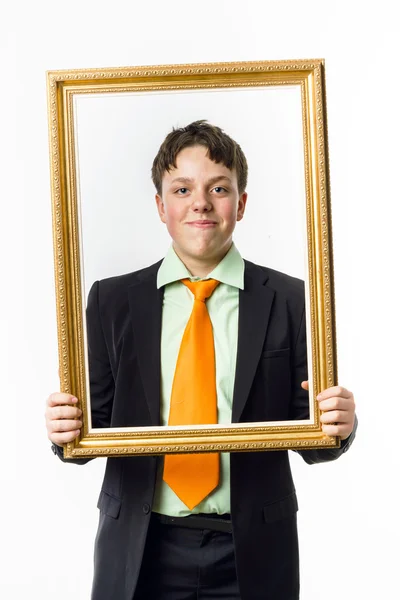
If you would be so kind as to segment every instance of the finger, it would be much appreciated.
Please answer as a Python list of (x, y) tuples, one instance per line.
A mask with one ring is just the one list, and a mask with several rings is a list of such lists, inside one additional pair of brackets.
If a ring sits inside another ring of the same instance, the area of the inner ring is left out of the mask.
[(308, 391), (309, 389), (309, 385), (308, 381), (303, 381), (301, 384), (301, 386), (304, 390)]
[(76, 430), (71, 432), (58, 433), (54, 433), (48, 436), (51, 442), (60, 445), (70, 442), (77, 438), (80, 434), (80, 430)]
[(349, 425), (343, 425), (339, 424), (337, 425), (324, 425), (323, 424), (322, 429), (325, 434), (329, 436), (338, 436), (342, 439), (346, 439), (350, 435), (352, 431), (352, 427)]
[(321, 413), (320, 420), (321, 423), (330, 424), (346, 424), (350, 422), (352, 417), (347, 411), (330, 411), (322, 414)]
[(334, 386), (321, 391), (321, 392), (317, 397), (318, 400), (324, 400), (334, 396), (338, 396), (348, 398), (352, 397), (352, 393), (348, 390), (345, 388), (341, 386)]
[(47, 407), (45, 412), (45, 416), (47, 420), (72, 419), (79, 418), (82, 414), (82, 410), (77, 407), (66, 405), (58, 405), (53, 407)]
[(65, 404), (73, 404), (78, 402), (78, 400), (74, 395), (58, 392), (57, 392), (52, 394), (48, 397), (47, 404), (49, 406), (55, 406)]
[(71, 420), (61, 419), (63, 420), (51, 421), (48, 422), (48, 429), (50, 433), (55, 433), (75, 431), (82, 426), (82, 422), (78, 420)]
[(354, 410), (355, 406), (352, 398), (335, 397), (327, 398), (329, 399), (319, 401), (319, 406), (322, 411), (337, 410)]

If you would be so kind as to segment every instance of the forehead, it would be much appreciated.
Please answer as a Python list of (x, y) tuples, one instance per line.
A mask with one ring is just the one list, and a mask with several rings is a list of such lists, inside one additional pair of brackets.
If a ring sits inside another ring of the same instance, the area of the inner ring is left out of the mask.
[(165, 171), (163, 175), (163, 181), (168, 183), (178, 177), (186, 177), (195, 179), (220, 176), (235, 180), (236, 176), (235, 169), (231, 170), (222, 163), (216, 163), (209, 158), (208, 149), (203, 146), (197, 145), (184, 148), (176, 155), (176, 167), (171, 167), (169, 171)]

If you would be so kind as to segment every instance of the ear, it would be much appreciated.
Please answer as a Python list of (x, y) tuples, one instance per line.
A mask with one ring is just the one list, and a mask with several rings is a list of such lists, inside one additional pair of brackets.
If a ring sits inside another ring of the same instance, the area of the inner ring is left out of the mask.
[(247, 199), (247, 192), (243, 192), (239, 198), (237, 216), (237, 221), (239, 221), (243, 218), (245, 210)]
[(162, 222), (166, 224), (166, 220), (164, 204), (161, 196), (157, 193), (155, 196), (155, 198), (159, 215)]

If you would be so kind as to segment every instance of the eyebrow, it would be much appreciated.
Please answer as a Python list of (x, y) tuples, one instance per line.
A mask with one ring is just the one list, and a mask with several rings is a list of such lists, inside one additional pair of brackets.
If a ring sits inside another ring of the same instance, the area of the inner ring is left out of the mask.
[[(231, 183), (231, 179), (228, 177), (224, 175), (219, 175), (221, 176), (216, 176), (212, 178), (207, 181), (207, 185), (210, 185), (219, 181), (224, 180), (229, 181), (227, 182)], [(194, 179), (189, 177), (177, 177), (172, 180), (170, 184), (171, 185), (178, 182), (183, 183), (193, 183)]]

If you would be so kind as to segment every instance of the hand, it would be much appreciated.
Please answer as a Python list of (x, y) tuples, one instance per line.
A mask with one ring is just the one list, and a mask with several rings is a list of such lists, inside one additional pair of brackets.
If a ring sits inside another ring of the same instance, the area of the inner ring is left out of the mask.
[(79, 418), (83, 413), (76, 405), (78, 401), (75, 397), (69, 394), (61, 393), (53, 393), (47, 398), (45, 415), (48, 437), (51, 442), (60, 446), (65, 443), (70, 442), (80, 435), (80, 427), (83, 425)]
[[(353, 394), (345, 388), (341, 386), (335, 386), (322, 391), (317, 397), (322, 412), (320, 419), (322, 425), (322, 429), (326, 435), (333, 436), (339, 436), (341, 440), (348, 438), (353, 431), (355, 420), (355, 404)], [(306, 381), (301, 384), (302, 388), (308, 391), (308, 382)]]

